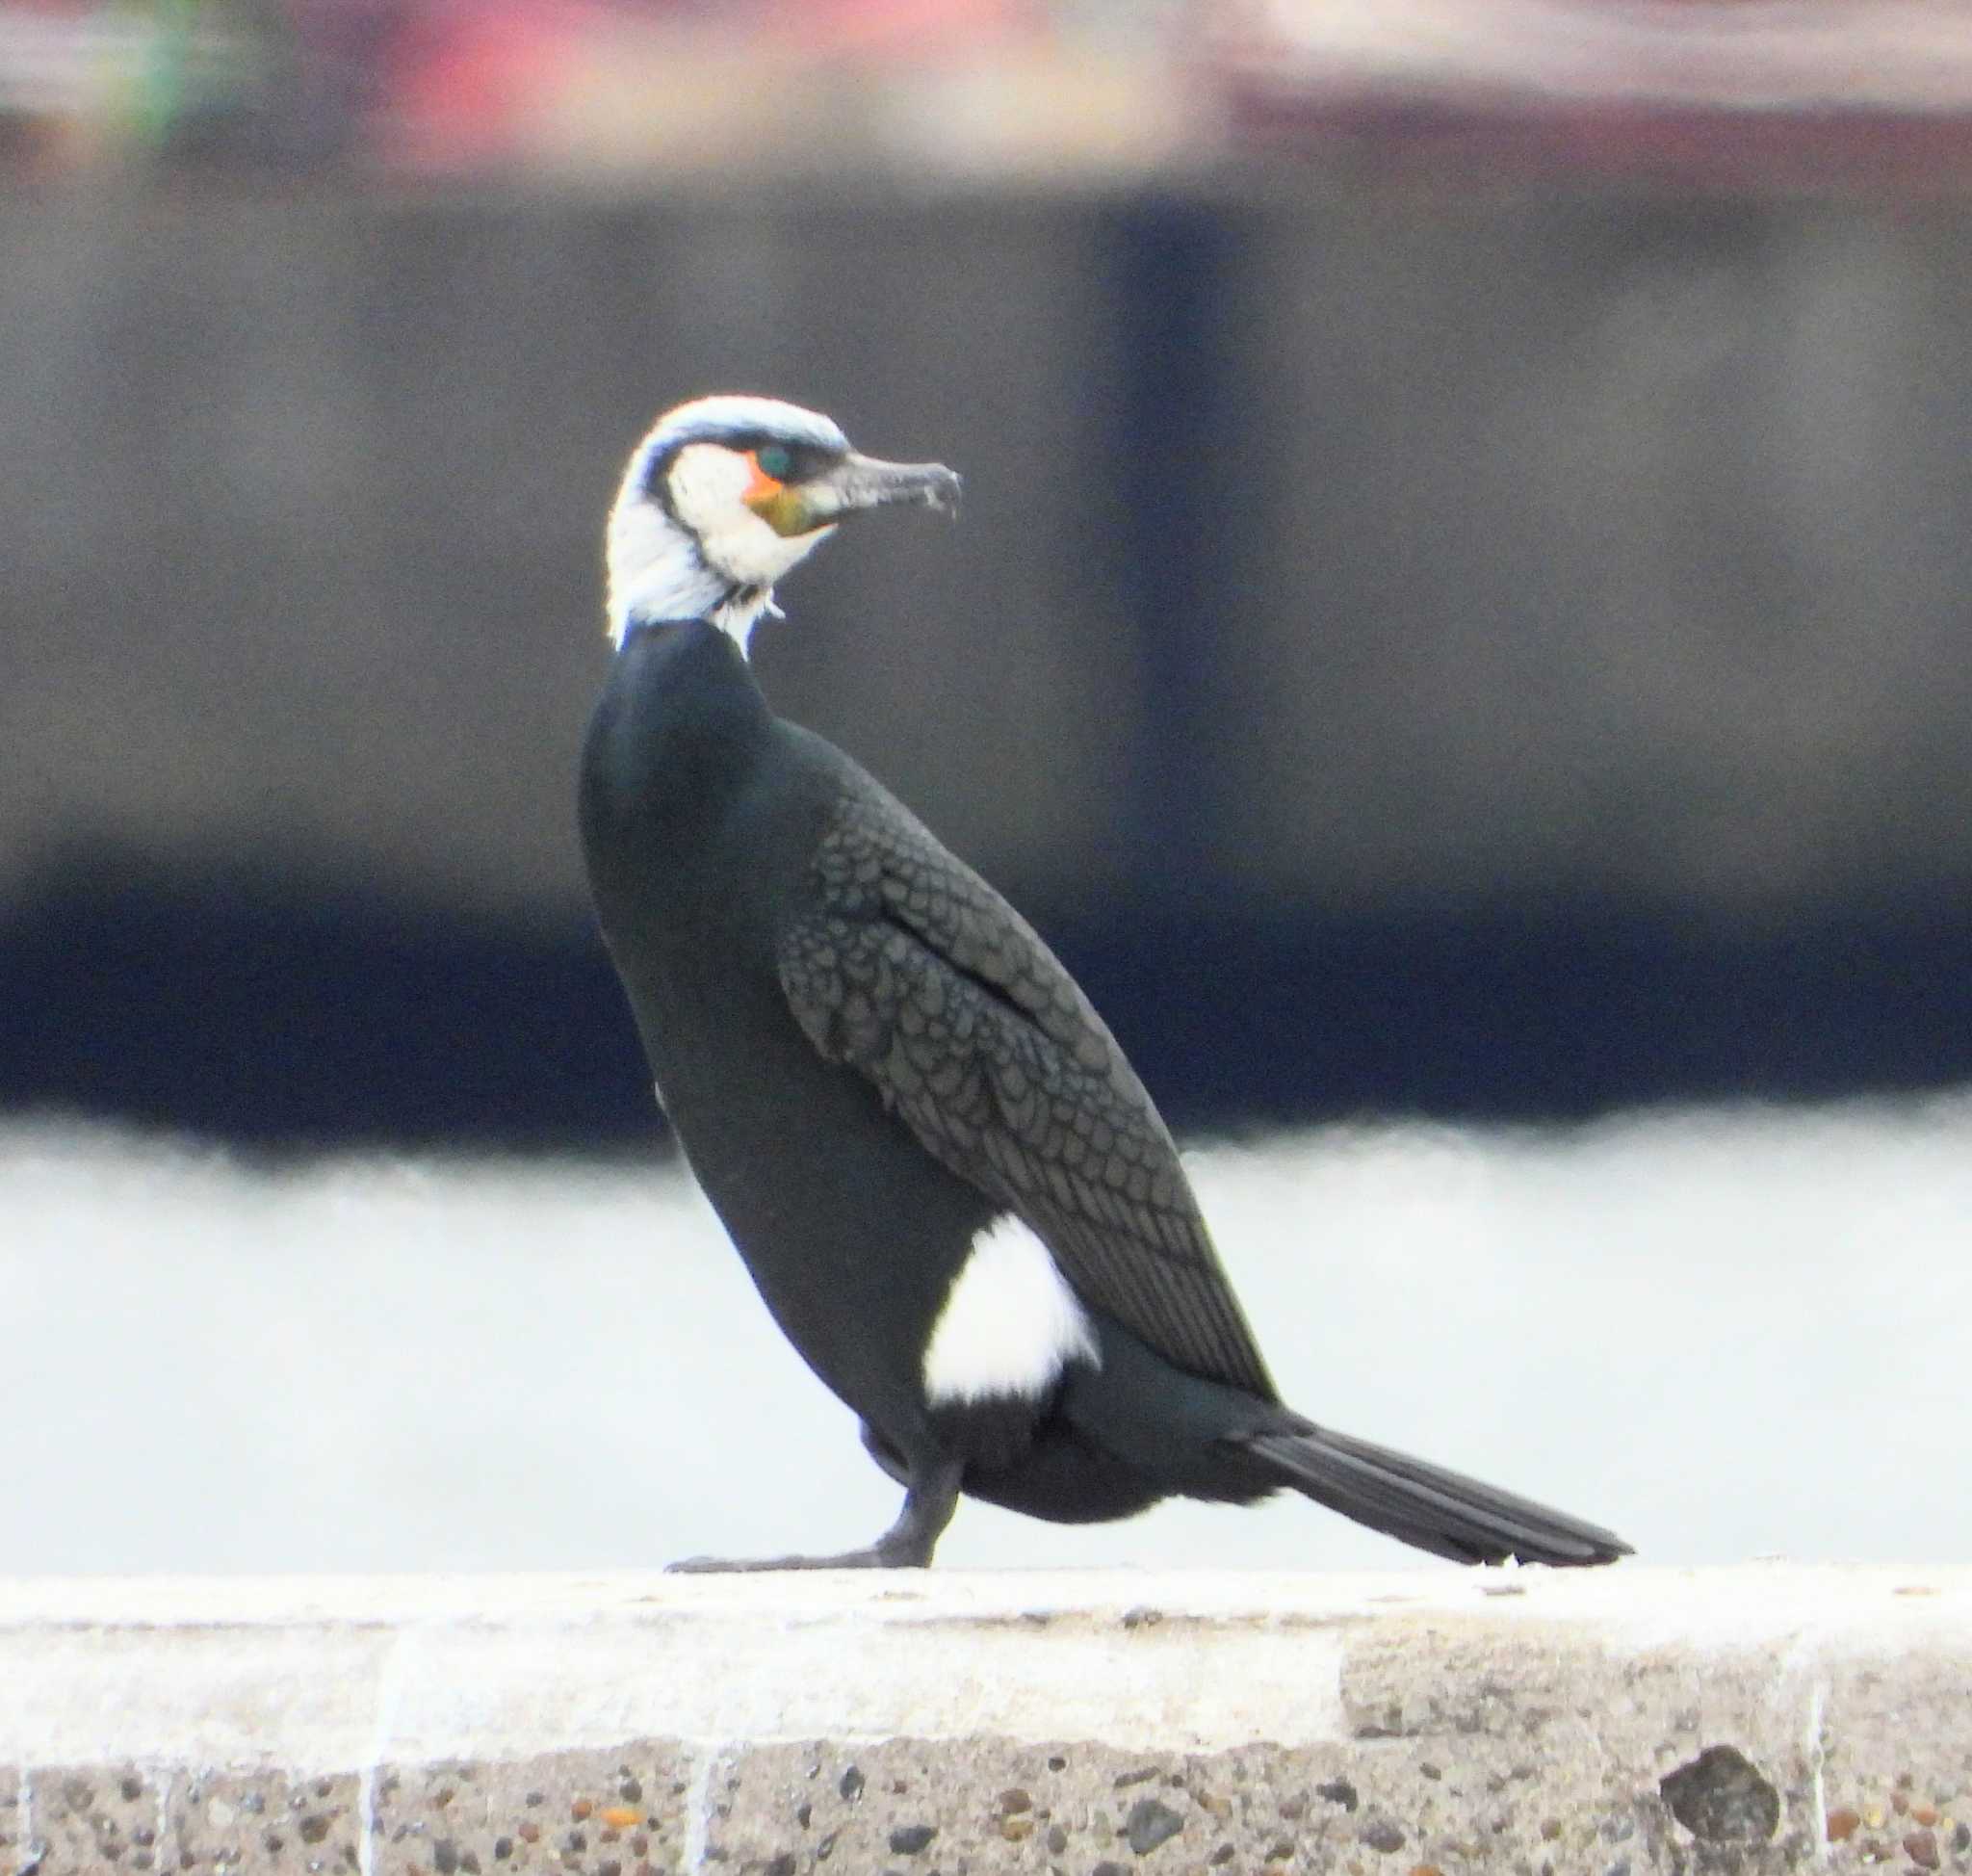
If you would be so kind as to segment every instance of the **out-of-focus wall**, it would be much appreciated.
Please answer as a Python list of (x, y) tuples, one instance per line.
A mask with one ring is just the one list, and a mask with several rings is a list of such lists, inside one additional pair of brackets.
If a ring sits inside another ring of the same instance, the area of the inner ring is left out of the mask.
[(890, 519), (835, 546), (783, 593), (793, 618), (763, 635), (759, 660), (781, 702), (828, 725), (1002, 862), (1067, 875), (1114, 822), (1131, 736), (1133, 641), (1116, 591), (1131, 480), (1102, 209), (1062, 204), (858, 199), (709, 199), (667, 203), (117, 200), (0, 205), (0, 450), (14, 470), (0, 514), (0, 640), (9, 648), (0, 750), (0, 847), (11, 891), (39, 848), (81, 832), (180, 852), (256, 842), (501, 903), (575, 900), (581, 894), (570, 810), (575, 746), (606, 660), (599, 581), (600, 528), (627, 453), (660, 407), (713, 388), (765, 389), (830, 409), (873, 452), (947, 457), (969, 472), (971, 506), (962, 529)]
[(1832, 895), (1972, 882), (1972, 266), (1959, 211), (1587, 201), (1435, 216), (1282, 214), (1239, 286), (1254, 338), (1253, 438), (1270, 497), (1255, 548), (1261, 587), (1237, 704), (1260, 749), (1235, 840), (1252, 866), (1368, 895), (1505, 881), (1686, 897), (1732, 911)]
[(829, 196), (699, 194), (672, 200), (71, 197), (0, 202), (0, 893), (18, 895), (38, 856), (81, 835), (180, 855), (254, 843), (506, 905), (567, 904), (581, 895), (567, 806), (572, 757), (601, 664), (596, 535), (622, 456), (657, 406), (711, 387), (759, 386), (826, 407), (874, 451), (942, 456), (968, 475), (968, 511), (956, 531), (893, 517), (846, 537), (791, 584), (757, 658), (776, 700), (847, 743), (987, 866), (1049, 896), (1199, 865), (1284, 897), (1331, 902), (1582, 885), (1729, 906), (1972, 879), (1972, 228), (1963, 210), (1601, 199), (1440, 204), (1299, 191), (1182, 197), (914, 197), (870, 186)]
[(0, 1101), (105, 1109), (226, 1132), (598, 1137), (644, 1126), (648, 1094), (585, 912), (570, 806), (577, 747), (604, 666), (597, 542), (623, 457), (659, 406), (714, 388), (761, 388), (822, 406), (874, 453), (946, 458), (968, 477), (961, 525), (894, 514), (852, 528), (790, 583), (755, 651), (769, 694), (869, 764), (1063, 942), (1162, 1099), (1196, 1112), (1581, 1112), (1643, 1098), (1934, 1084), (1972, 1073), (1971, 216), (1957, 204), (1357, 191), (1280, 171), (1159, 192), (681, 189), (662, 196), (84, 194), (0, 200)]

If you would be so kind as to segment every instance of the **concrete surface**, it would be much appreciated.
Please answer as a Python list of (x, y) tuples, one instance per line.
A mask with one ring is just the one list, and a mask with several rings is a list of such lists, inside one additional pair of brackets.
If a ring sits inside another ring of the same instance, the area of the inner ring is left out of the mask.
[(1425, 1876), (1493, 1870), (1538, 1876), (1972, 1868), (1972, 1572), (1760, 1565), (1708, 1572), (1495, 1572), (1345, 1576), (1095, 1573), (670, 1579), (655, 1576), (319, 1579), (12, 1579), (0, 1595), (0, 1872), (155, 1870), (492, 1876), (506, 1869), (622, 1876), (676, 1871), (1111, 1876), (1338, 1870)]

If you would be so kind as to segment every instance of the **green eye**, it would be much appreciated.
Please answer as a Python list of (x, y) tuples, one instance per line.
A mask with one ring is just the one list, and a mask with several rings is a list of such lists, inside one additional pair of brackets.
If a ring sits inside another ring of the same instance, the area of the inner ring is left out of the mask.
[(785, 481), (790, 475), (793, 465), (792, 454), (785, 445), (770, 443), (760, 447), (755, 454), (755, 460), (762, 473), (777, 481)]

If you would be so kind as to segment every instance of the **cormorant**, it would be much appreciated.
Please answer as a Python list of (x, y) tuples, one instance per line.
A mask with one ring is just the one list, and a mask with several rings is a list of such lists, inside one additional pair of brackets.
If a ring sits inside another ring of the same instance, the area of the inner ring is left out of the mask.
[(719, 395), (663, 415), (633, 454), (607, 528), (608, 610), (616, 655), (582, 755), (580, 823), (599, 922), (636, 1021), (664, 1111), (776, 1321), (817, 1373), (862, 1420), (865, 1446), (906, 1493), (898, 1521), (866, 1550), (683, 1569), (926, 1566), (962, 1492), (1045, 1520), (1117, 1520), (1172, 1495), (1248, 1504), (1284, 1486), (1405, 1543), (1461, 1562), (1607, 1563), (1630, 1548), (1607, 1530), (1445, 1470), (1310, 1422), (1279, 1399), (1157, 1110), (1087, 998), (1029, 925), (873, 778), (825, 740), (773, 714), (747, 664), (746, 642), (777, 582), (848, 515), (893, 504), (956, 510), (960, 479), (944, 465), (884, 463), (858, 454), (829, 418), (768, 398)]

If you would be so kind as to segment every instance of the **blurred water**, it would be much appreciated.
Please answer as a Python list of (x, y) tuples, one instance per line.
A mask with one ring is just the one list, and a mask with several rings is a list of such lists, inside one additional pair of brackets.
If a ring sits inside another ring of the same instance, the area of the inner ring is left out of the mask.
[[(0, 1505), (0, 1571), (480, 1570), (652, 1565), (686, 1552), (833, 1549), (869, 1540), (895, 1513), (897, 1493), (862, 1456), (852, 1422), (781, 1343), (705, 1205), (674, 1167), (614, 1162), (347, 1159), (269, 1170), (198, 1147), (49, 1122), (0, 1131), (0, 1308), (9, 1456)], [(1286, 1397), (1312, 1416), (1492, 1478), (1614, 1524), (1653, 1563), (1693, 1564), (1780, 1551), (1800, 1557), (1972, 1562), (1968, 1455), (1972, 1095), (1922, 1104), (1652, 1114), (1569, 1133), (1485, 1133), (1416, 1127), (1333, 1129), (1188, 1156), (1204, 1202)], [(1397, 1564), (1411, 1555), (1296, 1498), (1252, 1512), (1173, 1505), (1123, 1525), (1070, 1531), (966, 1504), (940, 1552), (954, 1567), (1135, 1563), (1314, 1568)]]

